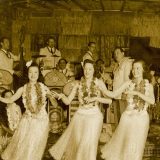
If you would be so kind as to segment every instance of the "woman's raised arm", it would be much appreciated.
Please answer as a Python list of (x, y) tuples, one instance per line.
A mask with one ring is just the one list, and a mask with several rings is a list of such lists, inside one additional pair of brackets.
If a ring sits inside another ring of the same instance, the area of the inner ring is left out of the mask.
[(6, 98), (0, 97), (0, 101), (4, 103), (12, 103), (21, 97), (23, 92), (23, 87), (22, 87), (20, 88), (19, 88), (15, 94), (11, 97), (10, 98)]

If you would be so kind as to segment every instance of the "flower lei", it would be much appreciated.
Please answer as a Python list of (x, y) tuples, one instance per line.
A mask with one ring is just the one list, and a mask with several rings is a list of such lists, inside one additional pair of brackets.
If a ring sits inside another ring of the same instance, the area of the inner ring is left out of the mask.
[(19, 106), (14, 103), (13, 102), (12, 106), (6, 108), (8, 117), (9, 127), (13, 132), (17, 127), (19, 123), (21, 116), (21, 112)]
[[(136, 95), (134, 96), (128, 96), (127, 98), (129, 105), (129, 107), (136, 109), (141, 110), (145, 109), (146, 110), (148, 106), (148, 104), (146, 102)], [(139, 85), (136, 85), (135, 81), (133, 80), (129, 88), (127, 89), (130, 91), (131, 91), (135, 90), (140, 92), (146, 95), (147, 97), (149, 94), (149, 81), (146, 79), (145, 79), (141, 81)]]
[(97, 97), (100, 93), (97, 86), (96, 85), (96, 78), (93, 78), (89, 87), (86, 85), (86, 81), (84, 77), (82, 77), (80, 83), (78, 93), (80, 94), (78, 94), (79, 96), (78, 97), (80, 104), (84, 105), (88, 104), (85, 100), (86, 97)]
[[(41, 108), (43, 105), (45, 101), (44, 97), (45, 98), (42, 88), (42, 87), (40, 83), (35, 83), (37, 84), (32, 85), (29, 83), (27, 84), (26, 85), (25, 92), (23, 97), (23, 101), (25, 105), (26, 105), (28, 110), (32, 113), (38, 113), (41, 109)], [(33, 100), (33, 96), (34, 98), (33, 93), (34, 93), (33, 91), (35, 90), (35, 94), (36, 100), (34, 104), (34, 107), (32, 102)]]

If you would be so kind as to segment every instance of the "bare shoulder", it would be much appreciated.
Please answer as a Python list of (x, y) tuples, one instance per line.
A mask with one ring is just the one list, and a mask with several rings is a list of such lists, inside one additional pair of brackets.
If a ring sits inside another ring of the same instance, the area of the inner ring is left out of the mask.
[(22, 93), (25, 87), (25, 85), (21, 87), (15, 92), (18, 93)]
[(96, 78), (95, 77), (95, 82), (98, 83), (104, 83), (103, 80)]
[(101, 86), (106, 84), (104, 83), (103, 80), (97, 78), (95, 79), (95, 83), (97, 86)]
[(74, 80), (72, 85), (78, 87), (80, 83), (80, 81), (78, 80), (75, 81)]

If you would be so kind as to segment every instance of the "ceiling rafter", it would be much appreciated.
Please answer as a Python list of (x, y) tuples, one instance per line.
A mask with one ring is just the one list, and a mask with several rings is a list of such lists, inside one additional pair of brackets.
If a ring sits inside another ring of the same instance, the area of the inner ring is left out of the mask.
[(89, 9), (84, 5), (83, 5), (77, 0), (70, 0), (83, 10), (86, 11)]
[(120, 10), (122, 13), (125, 9), (125, 5), (126, 7), (127, 0), (123, 0), (123, 2)]
[(7, 5), (5, 2), (8, 2), (8, 6), (11, 6), (9, 7), (14, 8), (35, 9), (35, 12), (46, 12), (53, 13), (53, 11), (58, 10), (78, 11), (85, 11), (110, 12), (114, 11), (115, 12), (119, 11), (120, 12), (139, 12), (150, 13), (154, 13), (154, 12), (159, 14), (160, 10), (160, 0), (0, 0), (0, 8), (2, 8)]
[(146, 2), (155, 3), (153, 2), (157, 3), (160, 3), (160, 0), (130, 0), (128, 1), (135, 2)]
[(103, 0), (100, 0), (100, 4), (101, 6), (103, 12), (105, 9), (103, 2)]
[[(54, 4), (59, 7), (63, 9), (71, 11), (69, 10), (71, 10), (71, 6), (70, 8), (66, 1), (47, 1), (48, 3), (53, 4)], [(66, 5), (62, 3), (63, 2), (67, 3), (66, 4)], [(52, 3), (53, 2), (55, 3)]]
[(52, 11), (54, 11), (52, 9), (45, 5), (44, 1), (39, 0), (37, 1), (30, 1), (29, 6), (35, 5), (39, 5), (38, 6), (51, 12)]
[[(30, 0), (30, 3), (38, 3), (44, 7), (44, 8), (48, 8), (48, 9), (53, 11), (55, 6), (59, 7), (60, 8), (69, 10), (70, 8), (67, 7), (61, 4), (57, 3), (57, 1), (53, 1), (45, 0), (41, 1), (43, 0), (36, 0), (38, 1), (32, 0)], [(55, 3), (52, 3), (53, 2)]]

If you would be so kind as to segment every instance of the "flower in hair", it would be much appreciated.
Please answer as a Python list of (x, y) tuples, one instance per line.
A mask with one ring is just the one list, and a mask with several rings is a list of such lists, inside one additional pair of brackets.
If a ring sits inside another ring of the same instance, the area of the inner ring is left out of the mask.
[(26, 67), (29, 68), (31, 65), (33, 61), (34, 60), (31, 60), (26, 63)]

